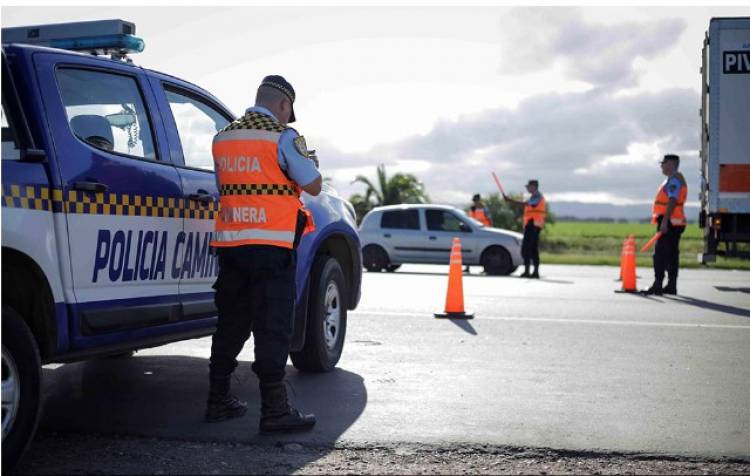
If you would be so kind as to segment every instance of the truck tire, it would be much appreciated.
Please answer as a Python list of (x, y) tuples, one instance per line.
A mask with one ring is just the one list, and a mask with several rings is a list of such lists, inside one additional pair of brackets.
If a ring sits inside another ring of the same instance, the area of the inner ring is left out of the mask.
[(485, 273), (489, 275), (510, 275), (515, 269), (511, 257), (508, 251), (501, 246), (492, 246), (483, 252), (481, 259), (481, 264), (484, 268)]
[(28, 446), (35, 432), (38, 422), (40, 410), (41, 368), (40, 356), (37, 344), (29, 328), (21, 317), (11, 308), (3, 307), (2, 312), (2, 472), (9, 472), (16, 464)]
[(310, 281), (310, 296), (307, 319), (305, 344), (301, 350), (290, 354), (293, 364), (298, 370), (308, 372), (327, 372), (332, 370), (339, 361), (343, 348), (346, 333), (347, 315), (347, 288), (343, 272), (337, 260), (328, 256), (320, 256), (315, 259), (312, 267)]
[(366, 245), (362, 251), (362, 259), (364, 267), (370, 272), (379, 272), (384, 269), (386, 269), (391, 264), (387, 253), (381, 246), (375, 245)]

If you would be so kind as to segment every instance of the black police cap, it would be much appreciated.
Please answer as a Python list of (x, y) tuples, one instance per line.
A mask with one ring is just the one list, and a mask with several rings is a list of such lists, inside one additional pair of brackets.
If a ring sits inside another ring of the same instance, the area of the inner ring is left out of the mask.
[(263, 87), (270, 87), (281, 91), (289, 100), (292, 105), (292, 109), (289, 121), (290, 123), (295, 122), (296, 118), (293, 106), (296, 96), (294, 89), (290, 83), (282, 76), (278, 75), (269, 75), (264, 78), (260, 86)]

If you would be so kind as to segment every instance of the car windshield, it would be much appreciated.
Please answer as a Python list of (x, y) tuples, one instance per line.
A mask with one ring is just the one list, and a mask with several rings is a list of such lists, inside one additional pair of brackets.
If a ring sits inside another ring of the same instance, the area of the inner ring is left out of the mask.
[(462, 219), (466, 219), (468, 221), (472, 224), (478, 227), (485, 227), (485, 225), (481, 222), (473, 218), (468, 216), (468, 215), (464, 210), (458, 209), (458, 210), (462, 216)]

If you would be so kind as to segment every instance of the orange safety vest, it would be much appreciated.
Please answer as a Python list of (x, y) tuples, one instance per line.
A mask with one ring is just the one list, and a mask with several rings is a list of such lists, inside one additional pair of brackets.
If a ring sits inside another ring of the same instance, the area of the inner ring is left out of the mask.
[[(672, 213), (670, 221), (673, 226), (686, 226), (687, 223), (684, 210), (684, 204), (686, 200), (688, 189), (683, 177), (679, 177), (681, 185), (675, 207)], [(669, 179), (665, 179), (665, 181), (659, 186), (652, 209), (652, 224), (658, 223), (658, 218), (666, 214), (669, 198), (665, 188)]]
[(491, 222), (485, 211), (484, 207), (472, 207), (469, 211), (469, 216), (484, 224), (484, 225), (489, 227), (491, 226)]
[(543, 228), (546, 215), (546, 202), (543, 195), (535, 207), (533, 206), (527, 201), (524, 207), (523, 218), (523, 226), (525, 228), (529, 221), (533, 220), (536, 227)]
[(300, 197), (301, 191), (297, 184), (285, 175), (278, 162), (278, 145), (281, 134), (286, 128), (270, 116), (251, 111), (226, 127), (214, 137), (212, 149), (220, 196), (220, 208), (215, 221), (215, 234), (210, 246), (227, 247), (246, 245), (269, 245), (293, 249), (299, 212), (304, 212), (309, 217), (306, 232), (312, 227), (310, 214), (303, 207)]

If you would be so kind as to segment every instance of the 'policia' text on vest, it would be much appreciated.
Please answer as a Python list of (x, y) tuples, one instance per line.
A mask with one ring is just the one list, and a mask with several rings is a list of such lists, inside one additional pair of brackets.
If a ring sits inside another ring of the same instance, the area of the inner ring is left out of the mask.
[(215, 160), (217, 172), (244, 172), (259, 173), (261, 172), (260, 161), (257, 157), (251, 157), (240, 156), (236, 157), (219, 157)]

